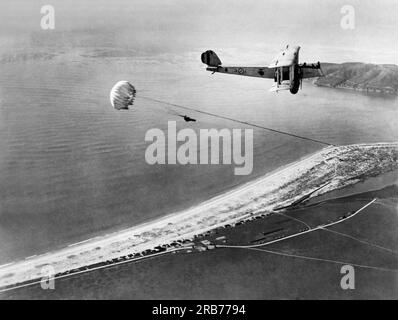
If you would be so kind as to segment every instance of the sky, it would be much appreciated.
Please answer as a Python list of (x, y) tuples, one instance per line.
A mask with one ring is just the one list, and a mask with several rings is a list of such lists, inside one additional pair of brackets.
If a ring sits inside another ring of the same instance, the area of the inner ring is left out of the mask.
[[(398, 44), (395, 33), (398, 29), (398, 1), (394, 0), (375, 1), (371, 0), (244, 0), (111, 0), (1, 0), (0, 5), (0, 43), (2, 51), (23, 46), (63, 46), (120, 47), (158, 53), (197, 51), (207, 49), (223, 50), (238, 59), (240, 54), (253, 63), (263, 60), (267, 63), (285, 44), (296, 44), (302, 47), (301, 58), (305, 60), (336, 62), (355, 61), (398, 64)], [(51, 4), (55, 10), (55, 30), (42, 30), (40, 26), (42, 16), (40, 12), (41, 6)], [(349, 30), (341, 28), (341, 21), (344, 15), (341, 10), (344, 5), (351, 5), (355, 11), (355, 27)]]

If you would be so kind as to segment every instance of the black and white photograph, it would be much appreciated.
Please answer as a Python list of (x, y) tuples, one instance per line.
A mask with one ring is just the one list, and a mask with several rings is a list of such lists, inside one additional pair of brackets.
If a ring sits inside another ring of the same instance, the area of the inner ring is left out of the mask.
[(150, 300), (143, 315), (150, 319), (227, 317), (240, 320), (250, 315), (250, 300), (398, 300), (398, 40), (398, 1), (392, 0), (135, 0), (1, 0), (0, 5), (0, 300)]

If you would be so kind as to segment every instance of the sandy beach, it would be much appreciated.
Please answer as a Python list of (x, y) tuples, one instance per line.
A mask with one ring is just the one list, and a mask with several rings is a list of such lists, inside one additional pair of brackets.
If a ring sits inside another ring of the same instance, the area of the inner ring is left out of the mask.
[(316, 153), (281, 168), (273, 172), (209, 200), (197, 206), (118, 232), (90, 239), (70, 245), (62, 250), (28, 258), (18, 262), (0, 266), (0, 287), (7, 286), (42, 277), (42, 268), (47, 265), (51, 265), (57, 273), (91, 265), (134, 253), (138, 253), (180, 240), (191, 239), (195, 236), (227, 224), (232, 225), (240, 221), (251, 218), (257, 215), (271, 213), (276, 208), (289, 205), (311, 193), (312, 197), (362, 181), (368, 177), (375, 176), (398, 168), (398, 143), (378, 143), (376, 144), (360, 144), (325, 148)]

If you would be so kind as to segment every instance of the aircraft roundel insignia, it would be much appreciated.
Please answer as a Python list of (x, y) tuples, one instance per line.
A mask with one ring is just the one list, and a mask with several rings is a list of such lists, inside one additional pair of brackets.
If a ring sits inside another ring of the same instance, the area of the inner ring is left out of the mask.
[(238, 72), (239, 74), (243, 74), (244, 73), (244, 69), (242, 68), (238, 68)]

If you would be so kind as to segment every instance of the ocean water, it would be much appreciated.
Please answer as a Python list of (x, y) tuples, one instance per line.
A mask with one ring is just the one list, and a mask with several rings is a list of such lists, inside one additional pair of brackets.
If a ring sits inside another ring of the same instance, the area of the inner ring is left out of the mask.
[[(391, 97), (369, 96), (349, 91), (313, 87), (310, 83), (304, 83), (304, 90), (294, 96), (286, 92), (275, 94), (268, 92), (272, 82), (267, 80), (208, 74), (200, 62), (200, 52), (185, 53), (178, 57), (164, 55), (137, 57), (113, 56), (107, 52), (94, 55), (87, 54), (86, 49), (72, 54), (58, 51), (52, 59), (36, 58), (2, 62), (0, 69), (0, 264), (52, 250), (99, 235), (123, 229), (194, 205), (324, 147), (320, 144), (254, 128), (254, 165), (252, 174), (245, 176), (234, 176), (234, 165), (148, 165), (144, 156), (148, 144), (144, 139), (145, 133), (152, 128), (166, 129), (168, 120), (177, 121), (178, 129), (189, 127), (195, 130), (206, 128), (250, 128), (233, 122), (186, 111), (182, 113), (198, 119), (196, 123), (186, 123), (174, 114), (179, 110), (140, 98), (140, 95), (183, 105), (336, 144), (398, 141), (398, 99)], [(129, 111), (118, 112), (112, 109), (109, 102), (109, 90), (118, 80), (129, 80), (136, 86), (138, 93), (134, 108)]]

